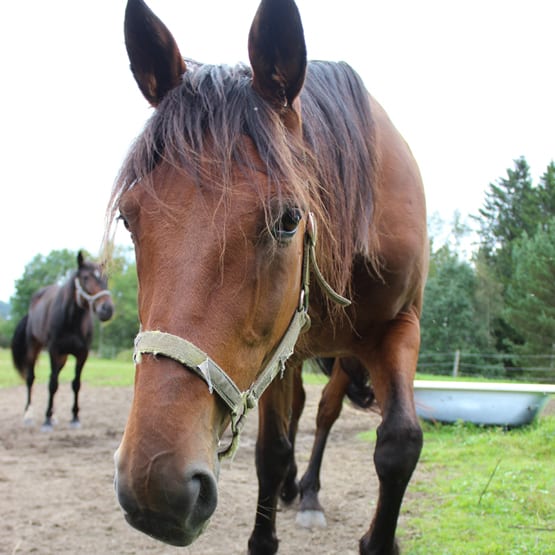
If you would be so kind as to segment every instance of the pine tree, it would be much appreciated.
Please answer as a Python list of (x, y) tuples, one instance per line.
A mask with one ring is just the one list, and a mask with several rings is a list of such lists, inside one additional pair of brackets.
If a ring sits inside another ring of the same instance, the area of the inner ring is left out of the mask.
[(544, 229), (547, 221), (555, 215), (555, 164), (550, 162), (537, 187), (533, 186), (529, 166), (524, 157), (514, 160), (514, 167), (507, 170), (507, 176), (490, 185), (483, 208), (479, 209), (479, 216), (475, 218), (480, 224), (480, 247), (477, 257), (488, 270), (487, 274), (500, 284), (502, 301), (498, 306), (498, 315), (492, 315), (492, 320), (497, 350), (505, 352), (514, 352), (515, 346), (525, 342), (517, 317), (507, 319), (508, 312), (503, 309), (503, 305), (507, 303), (508, 289), (514, 280), (515, 260), (519, 257), (513, 251), (522, 238), (533, 238), (539, 230)]
[(553, 217), (555, 217), (555, 162), (551, 161), (543, 175), (541, 176), (537, 191), (538, 202), (541, 215), (538, 223), (542, 224), (542, 228), (545, 229), (544, 224)]
[(480, 250), (484, 256), (495, 269), (496, 276), (506, 285), (511, 277), (512, 258), (511, 253), (513, 242), (526, 232), (530, 236), (534, 234), (541, 214), (541, 207), (536, 190), (534, 190), (530, 173), (530, 168), (525, 158), (522, 157), (514, 161), (514, 169), (507, 169), (507, 177), (501, 178), (495, 183), (490, 184), (483, 207), (479, 211), (480, 234), (481, 240)]
[(513, 247), (513, 277), (506, 294), (504, 317), (511, 326), (519, 331), (522, 340), (512, 348), (518, 354), (532, 354), (536, 355), (552, 353), (555, 345), (555, 217), (538, 225), (538, 230), (533, 237), (524, 236)]

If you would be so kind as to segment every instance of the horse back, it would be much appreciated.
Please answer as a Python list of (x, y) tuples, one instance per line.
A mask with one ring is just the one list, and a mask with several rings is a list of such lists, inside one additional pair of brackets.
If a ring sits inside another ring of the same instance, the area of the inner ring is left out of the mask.
[[(416, 322), (420, 316), (428, 263), (428, 245), (425, 197), (421, 175), (411, 150), (382, 107), (367, 91), (354, 71), (345, 64), (319, 63), (308, 72), (308, 89), (303, 101), (304, 126), (309, 129), (307, 135), (318, 161), (319, 178), (329, 195), (329, 217), (335, 237), (352, 244), (351, 256), (344, 259), (349, 269), (350, 284), (348, 294), (356, 302), (345, 312), (347, 318), (336, 320), (334, 330), (328, 330), (326, 311), (313, 310), (313, 330), (306, 339), (307, 351), (330, 355), (351, 350), (354, 328), (357, 336), (378, 339), (391, 322), (409, 313), (411, 321)], [(332, 113), (332, 102), (338, 96), (338, 110)]]
[[(307, 76), (302, 96), (303, 132), (316, 160), (316, 173), (323, 192), (328, 217), (335, 227), (330, 232), (346, 244), (343, 254), (355, 264), (360, 258), (380, 276), (390, 274), (390, 286), (396, 285), (396, 297), (404, 297), (402, 289), (416, 290), (411, 296), (419, 296), (426, 275), (428, 244), (425, 199), (421, 175), (411, 150), (382, 107), (368, 92), (358, 74), (347, 63), (311, 62), (308, 67)], [(404, 283), (393, 284), (402, 274)]]
[(59, 301), (59, 296), (61, 289), (60, 285), (54, 284), (43, 288), (33, 295), (30, 303), (28, 323), (28, 336), (42, 345), (48, 345), (53, 329), (53, 323), (54, 317), (57, 311), (56, 306)]
[(387, 286), (389, 294), (384, 296), (384, 289), (380, 286), (379, 297), (389, 303), (393, 312), (398, 312), (412, 305), (420, 314), (424, 286), (427, 277), (429, 250), (425, 197), (422, 179), (417, 163), (407, 143), (393, 124), (384, 109), (373, 97), (369, 98), (375, 124), (375, 137), (376, 153), (379, 160), (377, 185), (375, 195), (376, 208), (374, 214), (374, 220), (367, 233), (374, 236), (373, 242), (380, 270), (380, 281)]

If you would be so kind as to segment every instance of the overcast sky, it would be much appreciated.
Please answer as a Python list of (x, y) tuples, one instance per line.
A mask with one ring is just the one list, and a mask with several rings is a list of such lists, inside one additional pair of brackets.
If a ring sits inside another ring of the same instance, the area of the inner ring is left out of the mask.
[[(525, 155), (536, 180), (555, 156), (555, 32), (555, 3), (551, 0), (418, 0), (298, 0), (310, 59), (346, 60), (361, 74), (370, 92), (380, 101), (411, 146), (424, 176), (429, 213), (437, 212), (448, 221), (457, 209), (464, 215), (478, 212), (489, 184), (505, 174), (513, 159)], [(116, 173), (133, 138), (138, 134), (151, 111), (130, 74), (123, 39), (124, 0), (98, 0), (84, 3), (77, 0), (18, 0), (3, 3), (0, 48), (2, 79), (0, 90), (1, 189), (0, 232), (0, 300), (8, 301), (26, 264), (38, 253), (47, 254), (54, 249), (86, 249), (97, 254), (103, 232), (105, 208)], [(214, 64), (247, 61), (247, 33), (258, 4), (257, 0), (150, 0), (149, 5), (174, 33), (183, 55)]]

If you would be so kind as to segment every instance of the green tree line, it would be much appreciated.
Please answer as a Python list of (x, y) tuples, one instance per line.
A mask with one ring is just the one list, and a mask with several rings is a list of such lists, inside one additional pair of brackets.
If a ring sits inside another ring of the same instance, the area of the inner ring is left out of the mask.
[[(434, 373), (451, 373), (451, 365), (447, 362), (458, 349), (470, 361), (467, 373), (512, 377), (524, 376), (544, 381), (555, 381), (555, 165), (552, 161), (535, 185), (532, 180), (530, 168), (525, 158), (521, 157), (507, 170), (507, 174), (488, 186), (483, 205), (471, 218), (475, 226), (473, 254), (465, 258), (460, 248), (461, 241), (471, 236), (471, 230), (464, 227), (457, 217), (453, 223), (448, 242), (435, 246), (432, 232), (429, 278), (426, 285), (422, 324), (421, 368)], [(440, 354), (449, 357), (441, 362)]]
[[(493, 376), (517, 377), (524, 372), (545, 381), (555, 381), (555, 337), (555, 165), (552, 161), (534, 185), (530, 169), (525, 157), (513, 161), (505, 174), (487, 188), (483, 205), (471, 219), (471, 225), (463, 222), (458, 214), (448, 228), (447, 240), (440, 241), (432, 220), (430, 245), (431, 257), (421, 324), (422, 332), (420, 370), (435, 373), (451, 373), (453, 352), (460, 351), (467, 365), (465, 372)], [(96, 330), (94, 347), (102, 356), (113, 356), (122, 350), (130, 349), (138, 329), (136, 302), (137, 285), (135, 264), (131, 250), (116, 250), (109, 285), (115, 301), (116, 311), (114, 318)], [(0, 313), (0, 346), (8, 346), (14, 326), (27, 310), (29, 299), (34, 292), (46, 284), (61, 280), (75, 266), (75, 253), (63, 250), (51, 252), (48, 256), (37, 255), (26, 267), (24, 274), (16, 283), (15, 293), (10, 302), (9, 312), (4, 305)]]

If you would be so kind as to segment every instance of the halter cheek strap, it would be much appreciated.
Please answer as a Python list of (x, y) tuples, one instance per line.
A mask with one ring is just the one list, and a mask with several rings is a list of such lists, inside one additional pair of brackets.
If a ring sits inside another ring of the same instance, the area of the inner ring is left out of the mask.
[(108, 290), (102, 290), (95, 294), (91, 295), (83, 288), (77, 276), (75, 278), (74, 282), (75, 286), (75, 292), (76, 302), (79, 307), (84, 308), (83, 301), (88, 302), (90, 311), (93, 312), (94, 310), (94, 305), (95, 301), (104, 296), (108, 296), (111, 297), (111, 292)]
[(161, 355), (171, 358), (190, 369), (206, 382), (210, 393), (216, 392), (230, 410), (232, 438), (231, 443), (217, 453), (219, 458), (232, 457), (237, 450), (240, 435), (247, 413), (256, 406), (263, 393), (279, 373), (282, 377), (285, 369), (285, 363), (292, 354), (299, 335), (310, 327), (310, 318), (308, 314), (310, 270), (311, 263), (316, 278), (325, 293), (335, 302), (343, 306), (348, 306), (350, 301), (335, 292), (325, 280), (318, 267), (315, 256), (316, 226), (312, 213), (309, 212), (304, 241), (301, 290), (298, 307), (295, 311), (289, 326), (269, 361), (259, 374), (253, 384), (245, 391), (240, 391), (229, 375), (211, 358), (194, 344), (178, 336), (160, 331), (140, 331), (135, 340), (134, 359), (136, 363), (140, 363), (142, 354)]
[(298, 337), (308, 320), (305, 310), (297, 310), (286, 332), (272, 357), (253, 384), (245, 391), (241, 391), (223, 369), (209, 356), (189, 341), (174, 335), (158, 331), (146, 331), (138, 334), (135, 341), (135, 362), (140, 363), (142, 354), (162, 355), (170, 357), (193, 371), (206, 382), (210, 393), (214, 392), (220, 397), (230, 410), (232, 439), (228, 446), (220, 450), (218, 454), (220, 458), (233, 456), (237, 449), (241, 430), (244, 425), (246, 415), (252, 408), (256, 407), (262, 394), (278, 374), (283, 374), (286, 361), (293, 353)]

